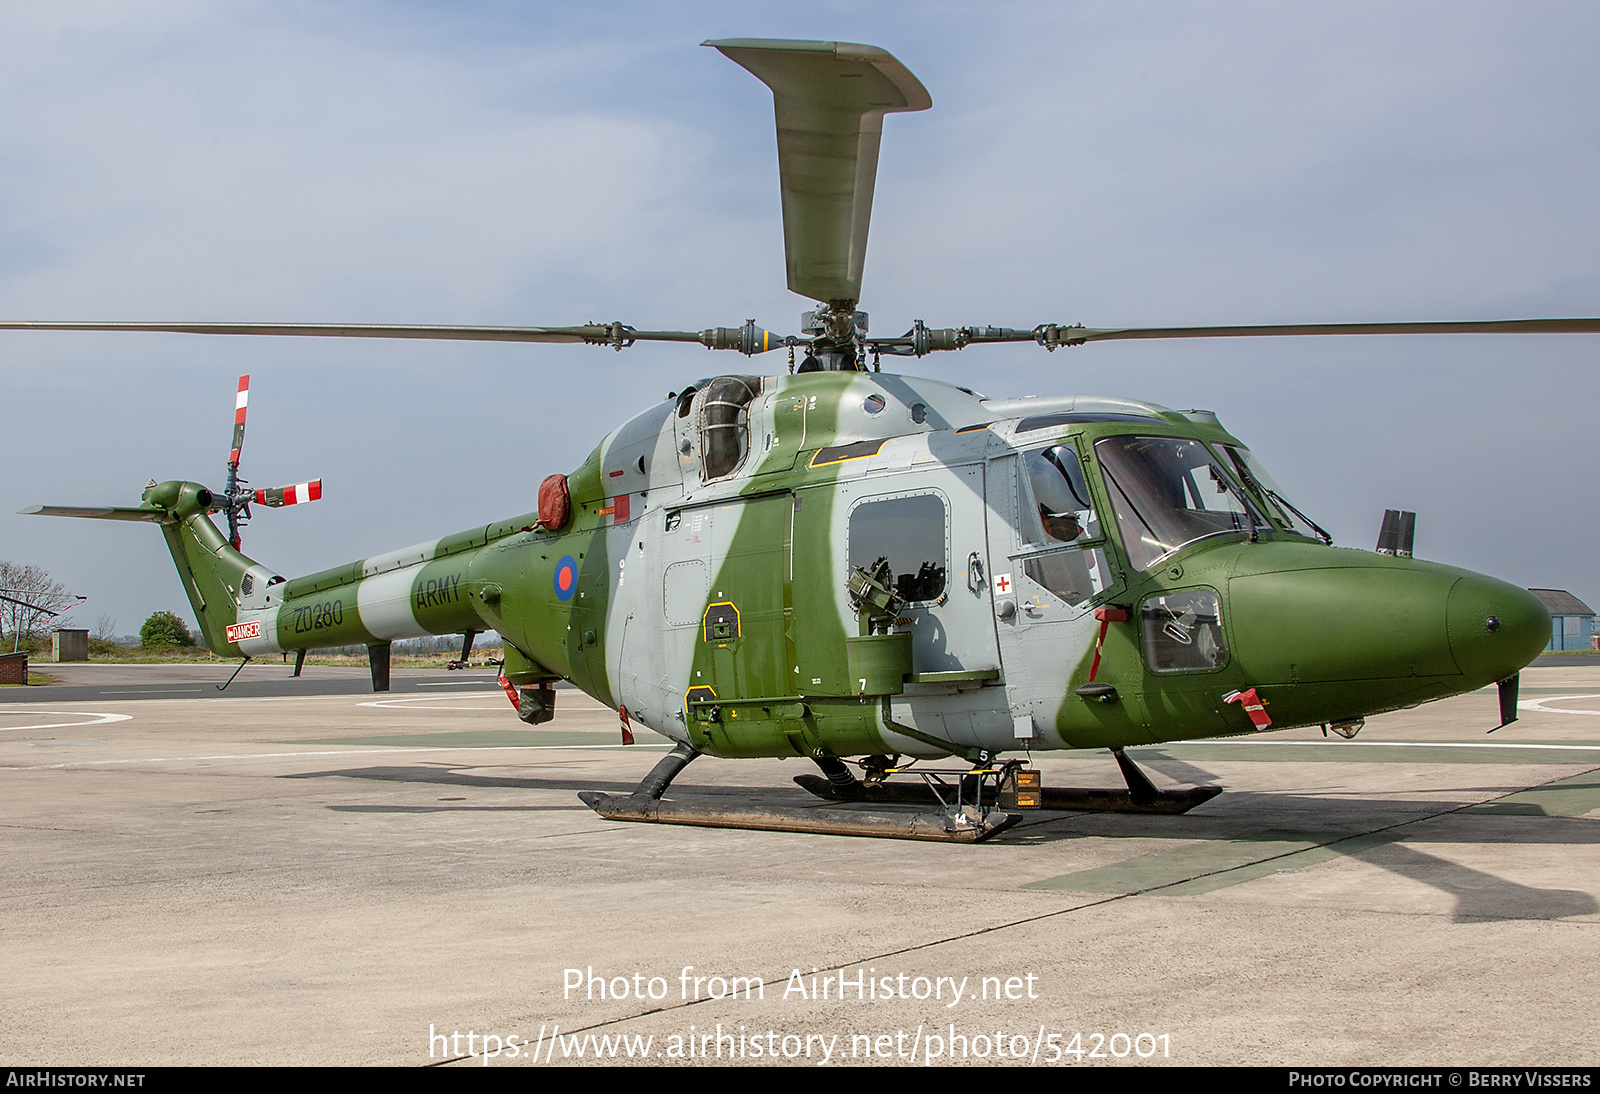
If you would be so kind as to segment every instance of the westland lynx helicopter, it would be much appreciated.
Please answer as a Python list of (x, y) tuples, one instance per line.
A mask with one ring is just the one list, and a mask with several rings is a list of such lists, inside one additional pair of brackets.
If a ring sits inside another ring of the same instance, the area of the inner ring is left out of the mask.
[[(581, 794), (606, 819), (966, 841), (983, 840), (1018, 822), (1025, 807), (1183, 812), (1220, 788), (1158, 791), (1122, 751), (1130, 746), (1316, 724), (1352, 735), (1365, 717), (1499, 683), (1502, 724), (1514, 719), (1518, 671), (1546, 645), (1550, 617), (1532, 594), (1492, 578), (1391, 553), (1341, 549), (1281, 493), (1254, 455), (1210, 413), (1113, 398), (988, 399), (960, 386), (881, 371), (881, 360), (1008, 341), (1054, 349), (1113, 339), (1405, 333), (1600, 332), (1600, 320), (1114, 329), (1075, 326), (914, 328), (900, 337), (873, 337), (858, 305), (883, 116), (932, 106), (919, 80), (885, 50), (843, 42), (709, 41), (774, 92), (789, 289), (817, 303), (790, 337), (755, 326), (647, 332), (619, 323), (554, 328), (9, 322), (7, 328), (585, 343), (622, 349), (640, 342), (692, 342), (749, 356), (788, 348), (789, 375), (728, 374), (695, 381), (614, 431), (573, 472), (544, 480), (535, 511), (289, 581), (238, 550), (248, 506), (315, 499), (321, 484), (252, 493), (238, 477), (246, 388), (243, 382), (225, 490), (177, 480), (149, 486), (137, 508), (34, 507), (26, 512), (158, 523), (211, 649), (225, 656), (260, 657), (318, 647), (365, 643), (375, 690), (387, 689), (390, 642), (417, 636), (498, 631), (507, 644), (501, 681), (522, 720), (537, 726), (555, 715), (554, 681), (567, 680), (633, 722), (668, 736), (676, 745), (631, 795)], [(702, 753), (723, 757), (810, 757), (822, 772), (795, 781), (830, 802), (922, 804), (923, 812), (845, 808), (717, 808), (662, 797), (677, 772)], [(1020, 755), (1060, 749), (1111, 749), (1127, 782), (1126, 791), (1043, 788)], [(916, 763), (949, 756), (966, 762), (958, 772), (929, 772)]]

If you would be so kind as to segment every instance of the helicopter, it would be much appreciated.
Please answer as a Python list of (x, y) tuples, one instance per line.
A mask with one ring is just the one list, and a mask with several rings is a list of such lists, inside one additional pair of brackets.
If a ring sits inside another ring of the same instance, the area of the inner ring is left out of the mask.
[[(745, 324), (694, 331), (642, 331), (620, 322), (537, 328), (296, 324), (3, 322), (0, 328), (476, 340), (626, 347), (652, 342), (693, 343), (750, 357), (787, 350), (791, 368), (780, 376), (734, 370), (692, 382), (609, 434), (574, 471), (543, 480), (536, 510), (291, 580), (242, 553), (239, 529), (255, 505), (312, 499), (311, 483), (254, 493), (238, 477), (247, 384), (243, 380), (224, 490), (192, 482), (151, 483), (137, 507), (32, 506), (31, 513), (159, 524), (210, 648), (240, 659), (297, 651), (356, 643), (368, 647), (374, 690), (387, 690), (392, 641), (441, 634), (499, 633), (507, 645), (500, 681), (522, 721), (539, 726), (556, 716), (556, 681), (567, 681), (617, 711), (626, 740), (636, 722), (675, 744), (631, 795), (579, 795), (606, 819), (972, 842), (997, 836), (1033, 808), (1184, 812), (1221, 789), (1158, 790), (1123, 751), (1129, 746), (1318, 725), (1352, 736), (1368, 716), (1498, 684), (1502, 726), (1515, 718), (1518, 672), (1546, 645), (1550, 617), (1532, 594), (1492, 578), (1394, 553), (1342, 549), (1283, 494), (1255, 456), (1209, 412), (1099, 396), (991, 400), (959, 385), (882, 371), (882, 358), (919, 357), (981, 344), (1028, 343), (1048, 351), (1124, 339), (1416, 333), (1600, 332), (1598, 319), (1150, 328), (927, 326), (876, 337), (859, 303), (883, 117), (933, 105), (922, 83), (886, 50), (852, 43), (734, 39), (706, 42), (766, 84), (774, 96), (789, 289), (815, 302), (792, 336)], [(795, 781), (828, 802), (921, 805), (923, 812), (719, 807), (664, 797), (674, 777), (699, 755), (810, 758), (821, 772)], [(1026, 756), (1061, 749), (1111, 749), (1127, 784), (1125, 791), (1042, 787)], [(966, 765), (950, 772), (928, 766), (950, 756)]]

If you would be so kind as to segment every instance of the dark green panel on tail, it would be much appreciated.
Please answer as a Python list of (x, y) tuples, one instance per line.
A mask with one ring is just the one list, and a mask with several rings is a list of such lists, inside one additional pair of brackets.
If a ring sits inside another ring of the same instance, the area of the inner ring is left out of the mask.
[(285, 600), (278, 613), (277, 641), (284, 649), (319, 648), (372, 643), (378, 641), (362, 624), (358, 601), (359, 585), (352, 583), (325, 589)]
[(494, 542), (474, 554), (468, 572), (469, 594), (480, 617), (511, 644), (565, 676), (567, 668), (563, 643), (557, 638), (565, 632), (565, 605), (552, 611), (541, 591), (549, 585), (540, 586), (529, 572), (540, 555), (548, 556), (559, 537), (521, 534)]
[(325, 570), (288, 581), (283, 595), (287, 598), (294, 598), (356, 582), (363, 576), (363, 561), (358, 561)]
[(431, 634), (448, 634), (480, 629), (483, 624), (470, 595), (469, 571), (473, 557), (471, 552), (463, 551), (450, 557), (439, 558), (420, 567), (411, 589), (412, 612), (418, 624)]

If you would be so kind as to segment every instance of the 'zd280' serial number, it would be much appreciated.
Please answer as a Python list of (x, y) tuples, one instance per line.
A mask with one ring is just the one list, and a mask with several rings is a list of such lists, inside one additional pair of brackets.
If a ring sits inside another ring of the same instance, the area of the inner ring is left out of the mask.
[(343, 623), (342, 599), (336, 599), (329, 602), (295, 608), (293, 612), (293, 631), (297, 634), (308, 633), (321, 629), (333, 627)]

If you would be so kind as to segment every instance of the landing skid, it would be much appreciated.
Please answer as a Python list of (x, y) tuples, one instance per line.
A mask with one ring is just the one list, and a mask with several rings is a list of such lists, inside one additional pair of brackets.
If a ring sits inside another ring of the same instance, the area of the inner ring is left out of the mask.
[[(1159, 790), (1121, 749), (1112, 749), (1129, 787), (1125, 790), (1050, 787), (1041, 788), (1040, 808), (1048, 810), (1181, 814), (1222, 793), (1221, 786), (1205, 786), (1179, 790)], [(865, 782), (856, 779), (839, 760), (818, 761), (827, 776), (803, 775), (794, 777), (796, 784), (818, 797), (829, 801), (922, 804), (928, 801), (927, 787), (907, 783)]]
[[(1020, 821), (1022, 815), (991, 808), (987, 813), (972, 805), (949, 804), (942, 810), (923, 813), (894, 813), (779, 807), (730, 807), (682, 801), (664, 801), (661, 797), (673, 779), (700, 752), (681, 742), (650, 772), (633, 793), (624, 796), (582, 791), (578, 797), (604, 819), (711, 827), (963, 843), (983, 842)], [(925, 790), (913, 803), (928, 806), (930, 797)]]

